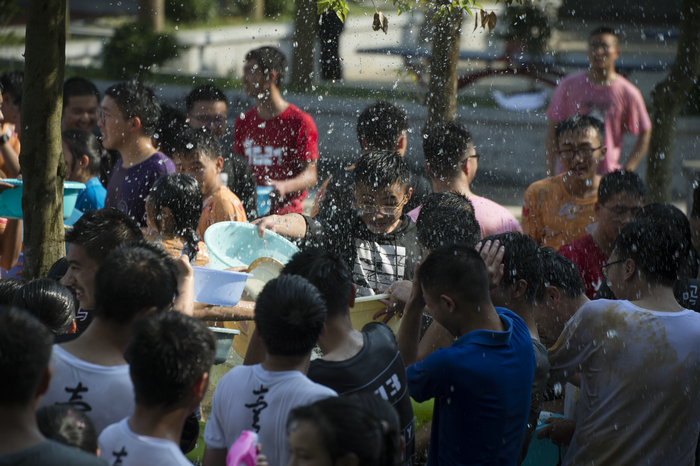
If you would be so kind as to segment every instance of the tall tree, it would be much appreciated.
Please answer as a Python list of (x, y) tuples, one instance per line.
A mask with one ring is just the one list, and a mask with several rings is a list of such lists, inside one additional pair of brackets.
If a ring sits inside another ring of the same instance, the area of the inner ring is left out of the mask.
[(303, 91), (309, 90), (314, 81), (314, 71), (315, 59), (314, 61), (315, 50), (317, 13), (316, 0), (295, 0), (296, 9), (294, 25), (292, 59), (290, 77), (290, 87), (296, 90)]
[(165, 0), (139, 0), (139, 9), (138, 18), (140, 22), (149, 26), (154, 31), (159, 33), (163, 31), (165, 20)]
[(63, 183), (66, 167), (62, 154), (60, 129), (65, 58), (65, 26), (66, 0), (29, 0), (25, 47), (25, 74), (21, 112), (22, 121), (20, 162), (23, 178), (23, 195), (22, 202), (24, 221), (24, 265), (23, 278), (30, 279), (45, 275), (53, 263), (65, 254), (62, 208), (63, 204)]

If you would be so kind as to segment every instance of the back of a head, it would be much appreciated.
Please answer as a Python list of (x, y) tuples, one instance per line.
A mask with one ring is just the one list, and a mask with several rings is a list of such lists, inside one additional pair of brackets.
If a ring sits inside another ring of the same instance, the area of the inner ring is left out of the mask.
[(400, 136), (408, 130), (409, 126), (409, 120), (406, 111), (402, 108), (387, 101), (378, 101), (365, 108), (359, 116), (356, 129), (359, 141), (362, 146), (363, 139), (370, 150), (380, 150), (393, 151)]
[(450, 294), (459, 296), (462, 302), (475, 305), (482, 303), (490, 303), (488, 276), (486, 266), (483, 260), (475, 250), (473, 246), (462, 244), (453, 244), (451, 245), (441, 246), (431, 251), (430, 255), (424, 260), (419, 269), (417, 277), (424, 289), (433, 295)]
[(105, 95), (111, 97), (115, 102), (120, 111), (127, 120), (136, 117), (140, 119), (144, 135), (150, 137), (155, 133), (160, 115), (161, 111), (159, 103), (152, 89), (135, 80), (114, 84), (105, 91)]
[(11, 278), (0, 279), (0, 305), (12, 305), (14, 298), (16, 292), (25, 285), (26, 282), (22, 279), (18, 277), (11, 277)]
[(408, 188), (410, 181), (410, 169), (407, 162), (398, 153), (387, 151), (372, 151), (359, 158), (355, 165), (353, 172), (356, 185), (360, 184), (370, 189), (387, 188), (392, 186), (398, 183), (402, 188)]
[(464, 125), (453, 122), (430, 125), (424, 130), (423, 145), (423, 150), (426, 164), (428, 171), (433, 177), (437, 177), (444, 180), (451, 180), (455, 179), (461, 170), (460, 163), (469, 148), (469, 144), (472, 143), (472, 137), (470, 133)]
[(256, 60), (262, 72), (266, 75), (273, 71), (277, 73), (276, 87), (280, 87), (283, 82), (288, 67), (285, 55), (278, 49), (274, 47), (267, 46), (249, 51), (246, 55), (245, 60)]
[(316, 248), (308, 248), (293, 255), (282, 271), (281, 275), (297, 275), (303, 277), (316, 287), (321, 294), (327, 306), (327, 318), (331, 319), (339, 315), (349, 315), (348, 305), (352, 282), (351, 274), (345, 262), (337, 255), (325, 250)]
[(37, 410), (36, 414), (37, 424), (40, 431), (46, 438), (87, 452), (92, 454), (96, 454), (98, 449), (97, 434), (90, 419), (83, 410), (79, 409), (68, 403), (62, 403), (58, 404), (45, 406)]
[(0, 406), (28, 406), (34, 399), (42, 377), (49, 363), (54, 337), (52, 333), (42, 325), (40, 321), (26, 311), (4, 305), (0, 310), (0, 381)]
[(503, 286), (511, 286), (521, 279), (527, 281), (527, 289), (525, 293), (525, 298), (533, 304), (544, 273), (540, 249), (536, 242), (529, 235), (525, 235), (519, 232), (507, 232), (484, 238), (482, 244), (484, 244), (488, 241), (492, 241), (498, 240), (505, 249), (502, 263), (504, 266), (504, 274), (500, 284)]
[(88, 165), (87, 170), (93, 177), (99, 175), (101, 166), (102, 151), (102, 147), (100, 142), (95, 135), (82, 129), (73, 129), (62, 132), (62, 140), (68, 147), (73, 157), (74, 162), (85, 154), (88, 158)]
[(598, 190), (598, 203), (605, 204), (613, 195), (621, 193), (627, 193), (631, 195), (638, 196), (643, 200), (646, 198), (647, 191), (643, 181), (639, 175), (633, 171), (623, 170), (617, 170), (608, 173), (601, 179)]
[(556, 287), (560, 292), (571, 298), (577, 298), (585, 293), (584, 287), (577, 265), (554, 250), (548, 247), (540, 247), (540, 255), (542, 262), (542, 270), (543, 274), (536, 295), (536, 300), (543, 300), (547, 287), (552, 286)]
[(295, 275), (283, 275), (266, 284), (256, 301), (254, 321), (268, 354), (282, 356), (303, 356), (309, 353), (317, 342), (326, 321), (326, 305), (319, 291), (305, 278)]
[(424, 202), (416, 223), (418, 235), (418, 240), (422, 248), (428, 250), (433, 250), (443, 245), (454, 244), (465, 244), (474, 247), (481, 239), (481, 231), (480, 226), (475, 216), (472, 204), (467, 197), (460, 193), (454, 192), (431, 193)]
[(125, 353), (125, 359), (129, 363), (131, 376), (134, 386), (136, 404), (151, 408), (162, 405), (169, 407), (177, 407), (188, 398), (194, 385), (201, 376), (209, 371), (214, 361), (216, 349), (216, 340), (213, 334), (201, 320), (177, 312), (152, 313), (134, 324), (131, 338)]
[(186, 97), (186, 107), (188, 112), (191, 111), (195, 103), (201, 101), (221, 101), (227, 103), (227, 98), (224, 92), (218, 87), (212, 84), (204, 84), (193, 89)]
[(219, 140), (213, 132), (209, 131), (205, 128), (188, 128), (182, 130), (175, 142), (174, 154), (175, 153), (187, 160), (197, 160), (202, 154), (214, 160), (222, 156), (223, 152), (221, 144)]
[(69, 268), (69, 264), (66, 256), (60, 258), (52, 265), (47, 273), (46, 278), (53, 280), (57, 282), (60, 282), (67, 272)]
[(143, 240), (120, 245), (101, 263), (95, 277), (95, 316), (119, 324), (127, 324), (133, 321), (134, 317), (142, 311), (154, 307), (159, 311), (167, 310), (172, 304), (173, 299), (177, 294), (177, 286), (178, 270), (173, 259), (158, 245)]
[(159, 150), (169, 157), (173, 156), (177, 148), (176, 141), (180, 134), (188, 127), (187, 120), (184, 114), (172, 106), (166, 104), (161, 106), (161, 113), (157, 123), (157, 128), (155, 132), (154, 137), (158, 139)]
[(583, 114), (576, 114), (561, 121), (556, 127), (555, 133), (557, 142), (563, 133), (576, 133), (585, 132), (589, 129), (592, 129), (597, 132), (600, 144), (605, 145), (605, 123), (594, 116)]
[(385, 453), (385, 459), (381, 464), (389, 464), (390, 456), (390, 452), (394, 451), (394, 464), (401, 464), (403, 455), (401, 438), (402, 434), (402, 430), (399, 415), (396, 408), (392, 404), (375, 394), (366, 392), (362, 392), (350, 396), (358, 405), (363, 407), (373, 414), (383, 424), (383, 430)]
[(91, 210), (82, 215), (74, 225), (72, 229), (66, 232), (65, 241), (70, 244), (77, 244), (85, 250), (89, 257), (98, 262), (102, 262), (116, 247), (123, 243), (142, 239), (143, 235), (137, 223), (125, 213), (115, 208), (106, 208), (97, 210)]
[(603, 34), (607, 34), (615, 36), (616, 40), (620, 41), (619, 40), (617, 32), (612, 28), (607, 26), (601, 26), (589, 32), (589, 38), (591, 38), (595, 36)]
[(55, 281), (48, 278), (38, 278), (26, 284), (15, 293), (12, 305), (26, 310), (39, 319), (43, 325), (55, 334), (59, 335), (67, 333), (75, 317), (76, 303), (74, 296), (69, 289)]
[(70, 97), (94, 96), (99, 104), (101, 99), (101, 96), (95, 84), (84, 78), (78, 76), (69, 78), (64, 82), (63, 89), (63, 108), (65, 109), (69, 102)]
[(23, 90), (24, 76), (24, 72), (20, 70), (11, 70), (0, 75), (0, 83), (3, 93), (9, 93), (12, 97), (16, 105), (21, 99)]

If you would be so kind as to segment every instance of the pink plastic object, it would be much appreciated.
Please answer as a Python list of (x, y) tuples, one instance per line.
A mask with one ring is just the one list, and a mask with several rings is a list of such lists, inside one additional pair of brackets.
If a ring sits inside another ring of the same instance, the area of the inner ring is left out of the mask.
[(247, 430), (242, 432), (238, 438), (229, 449), (226, 459), (226, 466), (239, 466), (241, 465), (255, 466), (257, 457), (257, 451), (258, 435), (251, 431)]

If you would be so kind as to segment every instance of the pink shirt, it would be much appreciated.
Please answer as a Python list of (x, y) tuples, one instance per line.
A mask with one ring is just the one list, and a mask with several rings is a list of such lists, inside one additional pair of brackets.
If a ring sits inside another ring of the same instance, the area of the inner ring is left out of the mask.
[(605, 120), (607, 154), (605, 160), (600, 163), (598, 170), (598, 174), (604, 174), (621, 168), (620, 160), (623, 137), (626, 132), (636, 135), (651, 128), (651, 122), (641, 93), (636, 87), (619, 74), (609, 86), (593, 86), (587, 79), (587, 72), (583, 71), (566, 77), (560, 82), (553, 95), (546, 114), (549, 119), (557, 122), (576, 114), (590, 114)]

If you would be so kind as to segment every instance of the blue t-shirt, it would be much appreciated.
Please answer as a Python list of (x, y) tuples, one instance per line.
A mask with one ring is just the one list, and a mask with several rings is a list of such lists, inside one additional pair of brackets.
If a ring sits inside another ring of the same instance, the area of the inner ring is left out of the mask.
[(413, 399), (419, 402), (435, 397), (428, 466), (465, 465), (495, 465), (512, 466), (516, 463), (525, 432), (530, 406), (531, 390), (536, 364), (532, 342), (527, 326), (521, 318), (507, 309), (496, 308), (505, 328), (504, 332), (477, 330), (462, 336), (448, 348), (439, 349), (421, 361), (410, 366), (407, 370), (408, 388)]
[(94, 177), (85, 182), (86, 188), (79, 193), (75, 208), (83, 212), (95, 209), (102, 209), (104, 206), (106, 194), (106, 190), (101, 183), (98, 177)]

